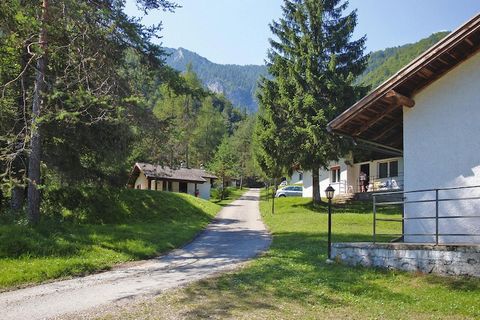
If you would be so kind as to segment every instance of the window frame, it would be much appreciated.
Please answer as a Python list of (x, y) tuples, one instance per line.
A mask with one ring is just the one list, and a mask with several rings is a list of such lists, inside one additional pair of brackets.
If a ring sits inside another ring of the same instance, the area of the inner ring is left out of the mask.
[[(398, 159), (396, 160), (390, 160), (386, 161), (378, 162), (377, 169), (377, 175), (379, 179), (384, 179), (398, 177), (399, 175), (399, 161)], [(386, 176), (382, 176), (381, 173), (381, 169), (380, 169), (382, 165), (386, 165)], [(392, 175), (392, 170), (391, 170), (393, 162), (394, 163), (396, 163), (396, 175)]]
[(339, 183), (341, 180), (341, 170), (340, 166), (335, 166), (330, 168), (330, 182), (333, 183)]

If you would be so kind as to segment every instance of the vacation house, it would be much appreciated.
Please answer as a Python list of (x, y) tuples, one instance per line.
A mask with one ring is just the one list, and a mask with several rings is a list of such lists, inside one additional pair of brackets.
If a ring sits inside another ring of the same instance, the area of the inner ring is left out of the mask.
[(145, 163), (136, 163), (129, 178), (128, 186), (131, 188), (146, 190), (153, 190), (186, 193), (197, 196), (208, 200), (210, 197), (210, 192), (213, 181), (218, 178), (202, 169), (182, 168), (171, 168), (167, 166), (154, 165)]
[[(335, 193), (337, 197), (357, 197), (361, 198), (362, 193), (367, 193), (403, 190), (403, 157), (397, 156), (393, 153), (381, 153), (377, 152), (372, 154), (370, 159), (363, 161), (359, 159), (355, 159), (351, 154), (337, 162), (331, 162), (328, 168), (319, 170), (319, 180), (321, 197), (325, 197), (325, 190), (330, 184), (336, 191)], [(312, 197), (313, 189), (312, 172), (307, 170), (304, 174), (303, 186), (304, 184), (303, 197)], [(363, 180), (360, 176), (364, 175)]]
[[(442, 268), (448, 270), (445, 261), (456, 261), (448, 272), (480, 275), (480, 252), (477, 246), (466, 248), (457, 246), (453, 252), (446, 249), (449, 253), (438, 254), (439, 244), (480, 244), (480, 98), (480, 13), (440, 41), (331, 122), (329, 126), (331, 131), (369, 145), (377, 150), (403, 154), (403, 190), (400, 194), (403, 200), (402, 239), (405, 243), (434, 243), (433, 252), (441, 258)], [(377, 259), (369, 254), (380, 248), (366, 246), (361, 248), (339, 246), (336, 253), (348, 260), (348, 251), (363, 252), (363, 263), (395, 263), (391, 258), (396, 257), (399, 263), (405, 263), (406, 269), (414, 269), (411, 264), (423, 271), (441, 267), (430, 260), (425, 268), (420, 261), (430, 254), (423, 248), (403, 254), (396, 251), (390, 255), (391, 259)], [(470, 256), (463, 269), (457, 270), (466, 256), (474, 254), (475, 260)], [(416, 259), (405, 262), (407, 255)]]

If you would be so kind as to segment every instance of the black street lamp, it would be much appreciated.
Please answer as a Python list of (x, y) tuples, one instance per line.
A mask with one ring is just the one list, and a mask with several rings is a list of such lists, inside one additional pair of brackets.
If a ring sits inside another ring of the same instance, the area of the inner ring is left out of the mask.
[(325, 192), (326, 196), (328, 200), (328, 257), (327, 262), (332, 262), (331, 257), (331, 214), (332, 200), (334, 196), (335, 190), (330, 184), (326, 189)]

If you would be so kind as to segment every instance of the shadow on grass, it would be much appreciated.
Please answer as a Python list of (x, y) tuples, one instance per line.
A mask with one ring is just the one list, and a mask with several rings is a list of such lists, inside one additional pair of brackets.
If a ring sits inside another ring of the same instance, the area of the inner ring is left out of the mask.
[[(332, 203), (332, 214), (343, 214), (347, 213), (360, 214), (373, 214), (373, 203), (370, 201), (354, 201), (354, 202), (342, 204), (336, 203)], [(314, 205), (312, 201), (310, 201), (305, 203), (293, 204), (292, 207), (297, 208), (302, 208), (313, 212), (322, 213), (328, 213), (328, 202), (321, 202), (320, 204)], [(403, 210), (401, 205), (391, 205), (387, 206), (383, 206), (376, 209), (378, 213), (387, 214), (400, 214)]]
[[(327, 235), (322, 233), (284, 232), (274, 234), (274, 241), (269, 251), (249, 266), (237, 272), (211, 280), (205, 280), (184, 290), (184, 294), (179, 302), (179, 305), (189, 304), (193, 306), (183, 315), (189, 317), (235, 317), (235, 311), (253, 310), (257, 313), (260, 309), (282, 311), (282, 304), (294, 304), (302, 308), (313, 305), (325, 307), (348, 307), (354, 301), (375, 301), (380, 304), (387, 304), (391, 307), (397, 305), (405, 305), (413, 308), (417, 307), (419, 297), (413, 292), (404, 293), (396, 289), (396, 285), (386, 285), (398, 275), (408, 281), (408, 273), (361, 267), (351, 267), (338, 264), (326, 264)], [(474, 291), (479, 289), (480, 281), (462, 278), (448, 279), (426, 275), (425, 280), (442, 290), (447, 291), (454, 287), (458, 290)], [(359, 234), (338, 235), (335, 240), (345, 242), (355, 239), (366, 239), (365, 235)]]

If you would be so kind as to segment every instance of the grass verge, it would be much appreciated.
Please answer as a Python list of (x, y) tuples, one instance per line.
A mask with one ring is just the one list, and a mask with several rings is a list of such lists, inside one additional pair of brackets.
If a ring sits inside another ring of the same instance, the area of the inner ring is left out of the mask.
[(248, 188), (244, 188), (240, 189), (231, 187), (233, 188), (229, 188), (229, 194), (227, 198), (222, 200), (210, 200), (214, 203), (218, 205), (223, 207), (238, 199), (244, 194), (248, 191)]
[(213, 203), (184, 194), (139, 190), (122, 190), (114, 198), (116, 222), (105, 224), (93, 224), (68, 222), (43, 221), (40, 225), (33, 227), (25, 225), (0, 225), (0, 291), (16, 286), (37, 283), (47, 280), (86, 274), (108, 269), (118, 263), (149, 258), (180, 246), (191, 239), (210, 222), (221, 207)]
[[(283, 198), (276, 201), (276, 215), (271, 215), (269, 204), (264, 200), (260, 206), (264, 220), (273, 234), (273, 242), (269, 251), (240, 270), (213, 279), (209, 279), (137, 304), (104, 316), (104, 319), (195, 319), (200, 318), (219, 319), (224, 318), (247, 319), (480, 319), (480, 279), (435, 276), (358, 267), (354, 268), (336, 264), (330, 265), (326, 264), (327, 217), (324, 205), (314, 210), (307, 198)], [(334, 241), (349, 241), (370, 240), (372, 216), (363, 205), (343, 206), (336, 205), (333, 219)], [(385, 225), (383, 229), (393, 232), (399, 226)], [(395, 216), (393, 212), (386, 212), (390, 217)]]

